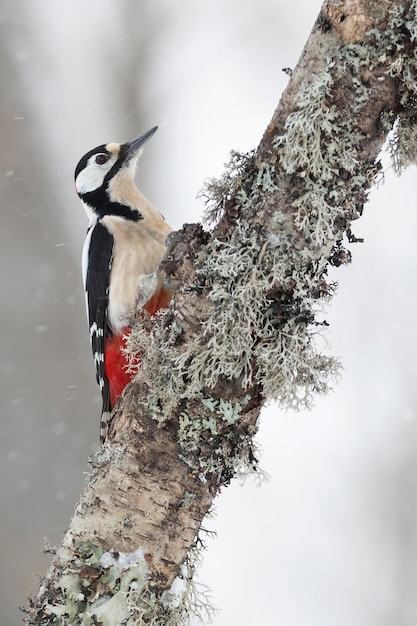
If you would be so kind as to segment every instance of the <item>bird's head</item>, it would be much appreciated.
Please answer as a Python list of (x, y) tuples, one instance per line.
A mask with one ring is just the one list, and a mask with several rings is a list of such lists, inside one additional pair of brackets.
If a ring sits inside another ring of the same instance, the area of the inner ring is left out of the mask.
[(110, 200), (110, 187), (122, 185), (127, 182), (133, 183), (134, 176), (137, 160), (141, 153), (143, 146), (153, 135), (159, 127), (155, 126), (138, 138), (124, 144), (112, 143), (100, 145), (86, 153), (80, 160), (75, 169), (75, 185), (77, 193), (83, 201), (90, 205), (95, 204), (94, 197), (106, 193)]

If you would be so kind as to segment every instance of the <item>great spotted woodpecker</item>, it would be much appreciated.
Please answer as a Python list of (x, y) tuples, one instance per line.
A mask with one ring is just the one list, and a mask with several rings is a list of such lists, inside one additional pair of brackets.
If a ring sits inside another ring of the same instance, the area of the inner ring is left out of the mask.
[(75, 170), (75, 186), (88, 218), (88, 228), (82, 256), (82, 267), (91, 344), (95, 363), (97, 380), (102, 393), (102, 414), (100, 426), (100, 441), (104, 442), (110, 413), (131, 376), (126, 370), (125, 339), (130, 330), (129, 314), (134, 310), (143, 307), (151, 316), (159, 309), (168, 307), (172, 292), (164, 281), (164, 275), (156, 272), (165, 251), (165, 239), (172, 230), (163, 217), (139, 191), (134, 182), (135, 168), (143, 146), (156, 131), (155, 127), (136, 139), (124, 144), (112, 143), (100, 145), (86, 153), (79, 162)]

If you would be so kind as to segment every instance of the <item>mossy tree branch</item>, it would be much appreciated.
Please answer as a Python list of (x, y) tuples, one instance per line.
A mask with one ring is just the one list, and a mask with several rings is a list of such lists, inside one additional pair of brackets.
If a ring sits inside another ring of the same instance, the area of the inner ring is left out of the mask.
[(351, 260), (343, 241), (351, 239), (351, 222), (360, 216), (370, 188), (381, 172), (377, 157), (388, 134), (396, 124), (397, 134), (391, 143), (398, 168), (415, 159), (417, 1), (359, 0), (326, 0), (298, 64), (255, 154), (234, 155), (222, 180), (209, 182), (206, 189), (208, 230), (193, 224), (172, 235), (162, 267), (178, 287), (172, 306), (151, 331), (148, 320), (138, 315), (129, 350), (146, 354), (136, 380), (126, 390), (113, 416), (108, 441), (93, 461), (93, 467), (76, 513), (27, 617), (27, 624), (178, 624), (197, 608), (194, 596), (193, 576), (201, 523), (218, 491), (238, 472), (256, 468), (256, 454), (253, 445), (260, 410), (266, 399), (275, 399), (283, 406), (307, 407), (315, 393), (325, 393), (337, 371), (337, 361), (318, 352), (314, 336), (322, 328), (321, 305), (332, 296), (333, 286), (327, 282), (327, 269)]

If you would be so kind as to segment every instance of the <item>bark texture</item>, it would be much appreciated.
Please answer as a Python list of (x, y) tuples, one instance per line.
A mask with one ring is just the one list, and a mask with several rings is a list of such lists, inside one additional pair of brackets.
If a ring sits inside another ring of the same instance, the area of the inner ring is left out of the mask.
[[(318, 354), (314, 344), (314, 330), (319, 324), (318, 305), (331, 296), (333, 287), (326, 282), (326, 268), (349, 261), (350, 253), (344, 247), (343, 238), (352, 240), (351, 221), (360, 216), (369, 190), (379, 173), (378, 154), (398, 115), (415, 121), (415, 94), (410, 74), (415, 75), (416, 4), (403, 1), (394, 6), (386, 0), (326, 0), (303, 52), (256, 153), (236, 158), (225, 178), (208, 186), (214, 227), (209, 233), (199, 225), (189, 225), (171, 236), (163, 268), (178, 288), (171, 308), (160, 322), (136, 381), (127, 388), (113, 416), (106, 445), (93, 460), (93, 468), (72, 521), (36, 599), (32, 601), (26, 624), (176, 624), (187, 615), (193, 569), (190, 550), (197, 545), (200, 526), (215, 496), (243, 466), (257, 468), (253, 440), (264, 399), (273, 398), (285, 405), (308, 404), (314, 392), (325, 392), (336, 366), (332, 360)], [(174, 579), (183, 581), (185, 592), (179, 600), (171, 587)]]

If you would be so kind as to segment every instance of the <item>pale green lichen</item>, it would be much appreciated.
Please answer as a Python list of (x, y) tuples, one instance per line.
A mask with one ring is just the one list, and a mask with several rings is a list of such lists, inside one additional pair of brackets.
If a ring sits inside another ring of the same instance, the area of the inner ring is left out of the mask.
[(388, 27), (384, 32), (374, 28), (372, 32), (376, 39), (385, 49), (385, 54), (393, 56), (388, 73), (392, 77), (398, 79), (401, 96), (400, 101), (403, 108), (395, 124), (387, 145), (394, 171), (399, 175), (409, 166), (417, 164), (417, 22), (417, 0), (412, 0), (407, 13), (402, 5), (394, 5), (390, 10), (391, 17), (388, 23)]
[(181, 568), (181, 572), (169, 590), (157, 595), (152, 589), (144, 551), (141, 547), (135, 553), (110, 552), (102, 553), (99, 559), (96, 550), (89, 549), (87, 542), (81, 549), (79, 556), (69, 560), (65, 571), (54, 589), (58, 591), (59, 600), (47, 602), (43, 609), (43, 616), (39, 623), (46, 623), (58, 626), (113, 626), (117, 625), (132, 626), (185, 626), (196, 619), (203, 623), (210, 623), (217, 612), (211, 602), (207, 588), (194, 580), (204, 546), (202, 541), (198, 540)]
[[(324, 180), (330, 180), (338, 170), (330, 163), (336, 159), (327, 157), (332, 156), (336, 148), (336, 144), (333, 138), (337, 136), (337, 126), (335, 122), (337, 118), (336, 107), (326, 104), (333, 84), (331, 69), (334, 65), (334, 60), (329, 60), (324, 71), (307, 82), (300, 90), (298, 101), (298, 110), (290, 114), (286, 121), (284, 134), (276, 137), (274, 141), (274, 148), (280, 152), (280, 163), (287, 174), (298, 172), (300, 176), (307, 175), (319, 176)], [(328, 151), (324, 153), (323, 148), (324, 142), (328, 144)]]
[(211, 225), (218, 222), (224, 211), (227, 202), (232, 198), (240, 204), (244, 202), (246, 198), (246, 193), (241, 184), (247, 172), (253, 165), (255, 155), (254, 151), (244, 154), (235, 151), (231, 151), (229, 162), (225, 164), (225, 168), (221, 179), (210, 178), (205, 181), (205, 186), (198, 195), (206, 203), (206, 210), (203, 219), (203, 223), (207, 225)]
[[(213, 306), (200, 335), (196, 337), (192, 346), (174, 359), (175, 369), (186, 383), (188, 397), (198, 396), (203, 388), (214, 388), (220, 377), (238, 380), (244, 389), (259, 382), (267, 398), (279, 400), (283, 406), (301, 407), (309, 404), (314, 391), (323, 392), (327, 389), (325, 381), (326, 372), (333, 376), (338, 368), (332, 359), (320, 357), (313, 346), (314, 334), (317, 330), (315, 318), (322, 305), (318, 296), (328, 297), (329, 293), (323, 282), (323, 267), (307, 260), (298, 272), (288, 270), (288, 257), (283, 257), (282, 248), (261, 229), (239, 221), (227, 242), (213, 239), (201, 260), (198, 272), (210, 276), (212, 283), (210, 295)], [(278, 284), (281, 290), (280, 296), (273, 292)], [(292, 255), (303, 256), (294, 249)], [(287, 295), (291, 293), (291, 301), (287, 301)]]
[[(44, 613), (53, 619), (49, 623), (61, 626), (94, 626), (99, 623), (103, 626), (112, 626), (116, 624), (135, 624), (131, 620), (133, 613), (129, 607), (129, 597), (133, 591), (146, 600), (149, 595), (148, 586), (148, 578), (149, 570), (141, 548), (134, 553), (104, 553), (94, 545), (86, 542), (78, 548), (78, 556), (73, 554), (62, 558), (67, 567), (54, 587), (50, 582), (49, 596), (51, 600), (45, 604)], [(56, 590), (58, 592), (56, 601), (52, 601)], [(139, 602), (136, 612), (142, 606)]]
[(390, 155), (393, 168), (397, 175), (401, 175), (403, 171), (412, 165), (417, 165), (417, 111), (412, 115), (403, 115), (396, 125), (387, 145), (387, 148)]
[[(185, 411), (181, 413), (179, 419), (178, 440), (183, 451), (181, 457), (190, 468), (197, 472), (202, 482), (214, 477), (218, 483), (228, 483), (233, 475), (240, 474), (246, 474), (254, 472), (261, 474), (258, 470), (255, 447), (253, 443), (251, 434), (245, 430), (241, 431), (235, 427), (242, 416), (242, 411), (249, 401), (249, 397), (242, 398), (240, 402), (232, 402), (227, 400), (201, 397), (193, 400), (200, 408), (198, 418), (189, 416)], [(200, 453), (202, 445), (210, 445), (210, 455)]]
[(240, 402), (233, 403), (232, 401), (221, 398), (218, 400), (211, 398), (201, 398), (202, 405), (220, 417), (222, 422), (229, 425), (235, 424), (240, 419), (241, 415), (242, 407), (246, 405), (249, 401), (249, 396), (242, 398)]
[[(125, 351), (128, 362), (128, 371), (134, 376), (140, 369), (143, 379), (151, 381), (147, 405), (152, 411), (155, 418), (164, 422), (178, 404), (184, 392), (184, 383), (174, 370), (170, 359), (171, 349), (182, 335), (182, 330), (178, 321), (174, 319), (169, 325), (157, 324), (158, 320), (164, 316), (167, 311), (161, 310), (151, 317), (145, 312), (140, 311), (133, 315), (131, 321), (132, 332), (126, 338), (126, 347)], [(143, 360), (143, 355), (147, 356)]]
[(164, 592), (162, 599), (162, 603), (166, 611), (166, 614), (170, 616), (170, 621), (166, 622), (159, 622), (165, 626), (186, 626), (197, 621), (202, 624), (207, 624), (212, 623), (219, 610), (213, 605), (209, 588), (196, 580), (198, 570), (201, 564), (202, 555), (206, 545), (199, 536), (194, 545), (190, 551), (185, 562), (181, 567), (179, 576), (174, 581), (170, 589)]
[[(196, 581), (196, 574), (201, 561), (201, 556), (204, 549), (204, 544), (199, 538), (182, 565), (179, 573), (172, 583), (171, 587), (158, 596), (153, 593), (149, 593), (144, 596), (143, 592), (139, 587), (130, 589), (125, 598), (126, 610), (130, 613), (125, 626), (177, 626), (187, 626), (197, 621), (203, 624), (211, 624), (218, 611), (212, 604), (209, 590), (206, 586)], [(112, 622), (118, 624), (123, 622)]]
[(181, 504), (181, 508), (186, 509), (188, 509), (194, 501), (196, 497), (196, 494), (194, 493), (189, 493), (187, 492), (184, 497)]

